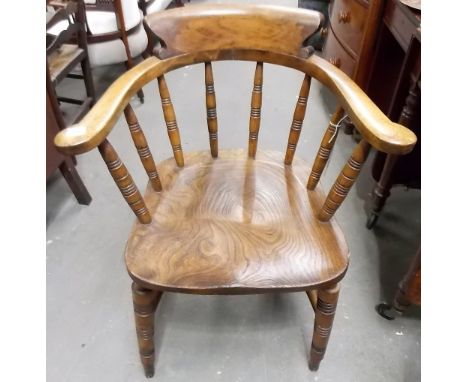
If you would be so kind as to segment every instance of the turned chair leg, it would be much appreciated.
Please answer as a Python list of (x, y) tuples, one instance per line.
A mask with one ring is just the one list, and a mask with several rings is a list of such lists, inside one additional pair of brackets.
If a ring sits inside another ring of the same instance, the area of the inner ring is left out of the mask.
[(154, 348), (154, 314), (158, 304), (162, 295), (162, 292), (152, 290), (144, 288), (132, 282), (132, 291), (136, 329), (140, 356), (146, 377), (151, 378), (154, 374), (155, 351)]
[(309, 368), (314, 371), (318, 370), (320, 363), (324, 356), (331, 331), (337, 303), (339, 291), (339, 286), (338, 284), (329, 289), (318, 290), (317, 295), (317, 301), (315, 315), (314, 330), (309, 363)]

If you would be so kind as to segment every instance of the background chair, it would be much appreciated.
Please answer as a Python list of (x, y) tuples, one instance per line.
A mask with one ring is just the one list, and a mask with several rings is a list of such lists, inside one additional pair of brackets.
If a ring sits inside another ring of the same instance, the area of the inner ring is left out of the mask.
[[(142, 11), (144, 15), (150, 14), (154, 12), (163, 10), (167, 8), (172, 2), (172, 0), (138, 0), (138, 5), (139, 7)], [(183, 4), (178, 4), (179, 6)]]
[[(94, 85), (89, 62), (85, 25), (86, 21), (83, 0), (67, 1), (56, 1), (47, 2), (48, 5), (54, 9), (49, 15), (49, 19), (46, 24), (46, 30), (48, 31), (60, 24), (60, 33), (47, 33), (46, 38), (47, 44), (46, 51), (48, 67), (47, 81), (51, 82), (50, 92), (52, 97), (57, 99), (59, 103), (66, 103), (79, 106), (73, 110), (67, 110), (64, 121), (64, 127), (74, 123), (83, 117), (84, 113), (95, 103), (95, 94)], [(57, 96), (56, 91), (56, 86), (65, 78), (79, 79), (84, 81), (84, 85), (86, 92), (84, 99), (78, 99), (72, 98), (68, 95), (64, 96)], [(75, 69), (78, 65), (81, 66), (82, 73), (76, 73)]]
[[(123, 75), (112, 85), (93, 109), (80, 123), (61, 132), (54, 141), (62, 152), (72, 154), (84, 153), (97, 147), (120, 191), (137, 218), (129, 237), (125, 254), (128, 273), (134, 281), (132, 286), (137, 333), (141, 358), (147, 377), (154, 374), (154, 313), (164, 291), (198, 294), (239, 294), (306, 291), (315, 312), (315, 322), (309, 363), (311, 370), (317, 370), (326, 350), (338, 299), (339, 283), (346, 273), (349, 253), (344, 237), (333, 216), (354, 183), (372, 147), (388, 153), (403, 154), (410, 152), (416, 141), (414, 134), (403, 126), (391, 122), (344, 73), (303, 46), (303, 42), (319, 29), (322, 19), (318, 12), (267, 6), (234, 6), (209, 4), (205, 6), (194, 6), (153, 13), (147, 17), (148, 28), (163, 42), (159, 59), (151, 57)], [(247, 150), (219, 150), (213, 61), (239, 60), (255, 62)], [(304, 72), (304, 78), (294, 112), (285, 153), (256, 150), (260, 131), (264, 63), (280, 65)], [(211, 151), (184, 153), (165, 74), (180, 67), (203, 62), (205, 73), (207, 129)], [(312, 77), (317, 79), (335, 95), (340, 105), (327, 127), (312, 167), (294, 155), (307, 105)], [(156, 166), (144, 135), (129, 101), (138, 89), (153, 80), (157, 81), (165, 121), (174, 156)], [(345, 111), (363, 136), (327, 196), (322, 191), (319, 181), (337, 137), (337, 126)], [(143, 197), (107, 137), (122, 111), (149, 180), (147, 189)]]
[(56, 170), (59, 169), (71, 190), (80, 204), (89, 205), (91, 201), (91, 197), (75, 167), (74, 158), (58, 152), (52, 141), (56, 134), (65, 127), (65, 123), (59, 105), (57, 101), (54, 87), (51, 80), (48, 65), (46, 65), (46, 179), (49, 179)]

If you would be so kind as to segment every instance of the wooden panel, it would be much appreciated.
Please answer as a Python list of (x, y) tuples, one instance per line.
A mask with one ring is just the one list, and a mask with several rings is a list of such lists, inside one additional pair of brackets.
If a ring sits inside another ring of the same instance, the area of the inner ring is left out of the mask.
[(334, 34), (332, 30), (331, 30), (328, 35), (327, 41), (323, 53), (324, 57), (327, 57), (328, 61), (351, 77), (353, 74), (355, 69), (356, 61), (347, 53)]
[(154, 13), (145, 17), (148, 26), (163, 42), (163, 49), (159, 51), (158, 55), (163, 58), (183, 53), (223, 49), (255, 49), (295, 55), (299, 55), (304, 40), (318, 30), (322, 22), (323, 15), (319, 12), (285, 7), (262, 5), (255, 6), (238, 4), (234, 5), (212, 3), (208, 5), (194, 5)]
[(404, 12), (405, 6), (397, 3), (392, 0), (387, 2), (384, 15), (384, 22), (389, 28), (396, 39), (404, 50), (408, 49), (412, 38), (415, 34), (415, 29), (419, 27), (416, 23), (416, 18), (408, 9), (406, 13)]
[(341, 231), (334, 220), (324, 224), (315, 218), (326, 197), (319, 187), (314, 191), (307, 191), (305, 184), (310, 166), (298, 157), (290, 167), (283, 164), (284, 153), (258, 151), (255, 160), (249, 158), (245, 150), (220, 150), (218, 158), (213, 159), (208, 151), (185, 154), (185, 168), (180, 168), (170, 159), (157, 164), (165, 192), (155, 193), (149, 185), (144, 197), (154, 221), (149, 225), (137, 224), (133, 227), (126, 250), (126, 260), (129, 273), (136, 282), (147, 287), (185, 292), (220, 293), (245, 293), (287, 289), (294, 290), (306, 290), (315, 286), (328, 284), (341, 278), (346, 270), (348, 261), (348, 250)]
[(359, 52), (366, 25), (367, 17), (367, 6), (363, 3), (353, 0), (335, 0), (333, 4), (332, 13), (330, 19), (331, 27), (337, 38), (345, 48), (345, 49), (355, 60)]

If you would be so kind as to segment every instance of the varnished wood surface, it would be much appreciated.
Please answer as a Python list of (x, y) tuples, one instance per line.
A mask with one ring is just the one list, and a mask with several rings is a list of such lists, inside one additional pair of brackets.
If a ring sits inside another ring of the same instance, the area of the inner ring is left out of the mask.
[(368, 11), (368, 4), (353, 0), (334, 0), (332, 7), (332, 11), (330, 19), (330, 25), (335, 35), (336, 35), (346, 51), (356, 60), (360, 49), (363, 35), (365, 31)]
[(107, 166), (110, 173), (123, 196), (139, 221), (144, 224), (147, 224), (151, 222), (151, 216), (140, 193), (126, 167), (120, 159), (112, 145), (106, 140), (99, 145), (99, 150), (103, 159)]
[(335, 66), (340, 69), (349, 76), (352, 77), (356, 67), (356, 60), (350, 55), (344, 49), (332, 30), (330, 30), (327, 37), (327, 41), (323, 53), (323, 57), (326, 57), (329, 62)]
[(199, 52), (200, 50), (255, 49), (294, 55), (298, 55), (304, 41), (311, 35), (318, 30), (321, 25), (323, 16), (319, 12), (288, 7), (265, 5), (223, 4), (217, 4), (209, 3), (168, 10), (154, 13), (145, 17), (146, 22), (155, 35), (162, 40), (163, 49), (159, 51), (158, 55), (164, 58), (185, 53)]
[(214, 82), (212, 66), (211, 62), (205, 62), (205, 86), (207, 117), (207, 124), (208, 128), (211, 154), (214, 159), (218, 156), (218, 126), (217, 121), (216, 100)]
[(256, 153), (257, 149), (259, 129), (260, 129), (261, 117), (262, 96), (263, 80), (263, 62), (257, 62), (255, 70), (254, 81), (251, 99), (251, 107), (249, 125), (249, 133), (248, 150), (250, 158), (255, 158)]
[(64, 77), (66, 73), (75, 66), (84, 58), (85, 52), (80, 48), (76, 45), (67, 44), (63, 44), (58, 50), (52, 53), (48, 58), (50, 74), (52, 83), (56, 84)]
[(172, 148), (175, 159), (179, 167), (182, 167), (184, 164), (184, 158), (181, 143), (180, 135), (177, 123), (175, 111), (172, 103), (168, 87), (164, 76), (158, 76), (158, 85), (161, 101), (162, 108), (164, 117), (166, 123), (167, 131)]
[(365, 161), (370, 151), (370, 147), (369, 143), (362, 139), (356, 146), (347, 162), (344, 166), (341, 172), (337, 178), (329, 193), (322, 209), (319, 215), (319, 220), (323, 221), (327, 221), (331, 218), (342, 203), (356, 180)]
[(338, 124), (343, 116), (343, 109), (339, 106), (332, 117), (323, 137), (318, 151), (315, 158), (309, 178), (307, 185), (307, 188), (311, 190), (315, 189), (315, 188), (318, 183), (328, 161), (332, 150), (336, 141), (338, 134)]
[(305, 114), (307, 106), (308, 98), (310, 89), (311, 77), (307, 75), (305, 75), (300, 91), (293, 116), (293, 119), (291, 124), (285, 158), (285, 164), (289, 165), (292, 163), (300, 135)]
[(62, 152), (70, 154), (78, 154), (91, 150), (102, 142), (112, 129), (115, 123), (132, 96), (143, 86), (160, 75), (174, 69), (190, 64), (207, 61), (228, 60), (232, 59), (273, 63), (297, 69), (320, 81), (333, 93), (337, 96), (338, 101), (343, 107), (362, 136), (375, 148), (382, 152), (398, 154), (404, 154), (411, 151), (416, 141), (416, 136), (408, 129), (389, 120), (368, 97), (349, 77), (322, 58), (314, 55), (307, 59), (279, 54), (252, 50), (225, 51), (213, 51), (189, 54), (161, 60), (154, 57), (149, 58), (125, 73), (110, 86), (93, 108), (79, 123), (60, 132), (55, 139), (55, 144)]
[(125, 255), (129, 274), (139, 284), (150, 288), (191, 293), (255, 293), (276, 290), (304, 290), (337, 282), (346, 272), (348, 261), (348, 251), (342, 232), (334, 220), (327, 223), (320, 223), (315, 216), (326, 198), (318, 186), (315, 191), (307, 191), (306, 184), (310, 166), (297, 157), (291, 167), (283, 164), (284, 153), (258, 151), (255, 159), (249, 159), (246, 150), (220, 150), (218, 159), (213, 159), (209, 152), (185, 153), (185, 167), (179, 169), (172, 158), (158, 164), (164, 192), (155, 193), (149, 184), (144, 198), (153, 220), (149, 225), (136, 223), (131, 232)]

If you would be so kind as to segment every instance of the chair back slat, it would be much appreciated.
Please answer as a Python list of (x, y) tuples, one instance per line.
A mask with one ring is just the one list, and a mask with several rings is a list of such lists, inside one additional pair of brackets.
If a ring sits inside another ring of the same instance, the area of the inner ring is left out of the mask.
[(363, 139), (362, 139), (353, 151), (351, 156), (343, 168), (340, 174), (336, 180), (329, 193), (319, 214), (318, 219), (321, 221), (329, 221), (344, 200), (360, 172), (361, 168), (369, 153), (371, 147), (369, 143)]
[(312, 168), (308, 181), (307, 188), (310, 190), (314, 190), (319, 181), (323, 171), (329, 158), (331, 151), (334, 145), (338, 134), (336, 125), (340, 120), (343, 117), (344, 111), (341, 107), (338, 107), (331, 119), (327, 129), (323, 137)]
[(257, 148), (257, 143), (261, 117), (262, 96), (263, 74), (263, 62), (257, 62), (255, 71), (253, 91), (252, 90), (251, 107), (250, 119), (249, 128), (249, 145), (248, 149), (249, 157), (254, 158), (256, 154)]
[(296, 105), (291, 126), (288, 141), (284, 163), (290, 166), (293, 160), (296, 148), (300, 135), (307, 106), (307, 103), (310, 89), (311, 79), (310, 75), (305, 75), (300, 91), (300, 93)]
[(162, 107), (168, 133), (174, 156), (177, 166), (182, 167), (184, 166), (184, 160), (180, 137), (180, 136), (175, 113), (170, 96), (170, 94), (164, 77), (163, 75), (158, 78), (158, 84), (161, 100)]
[(142, 163), (150, 180), (152, 187), (155, 191), (161, 191), (162, 187), (155, 163), (147, 142), (146, 138), (140, 126), (137, 118), (130, 104), (128, 104), (124, 110), (124, 114), (132, 137), (134, 143)]
[(143, 199), (133, 180), (126, 167), (118, 156), (115, 150), (106, 138), (98, 147), (99, 151), (105, 162), (116, 184), (130, 207), (138, 219), (142, 224), (147, 224), (151, 222), (151, 216)]
[(211, 153), (212, 157), (215, 158), (218, 156), (218, 129), (216, 107), (216, 101), (213, 75), (212, 66), (211, 62), (205, 62), (205, 78), (206, 98), (207, 120)]

